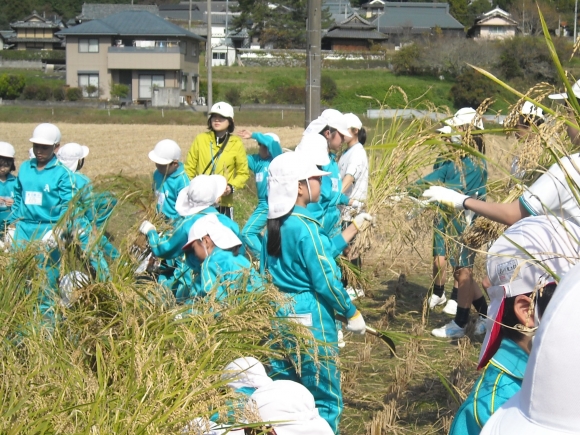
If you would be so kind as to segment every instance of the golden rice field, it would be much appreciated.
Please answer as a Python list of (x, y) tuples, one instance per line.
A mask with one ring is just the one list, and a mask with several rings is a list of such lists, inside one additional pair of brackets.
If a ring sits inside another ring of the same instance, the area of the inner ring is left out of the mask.
[[(88, 146), (91, 150), (83, 173), (90, 177), (122, 173), (129, 176), (146, 174), (153, 171), (153, 163), (148, 159), (147, 155), (157, 142), (163, 139), (173, 139), (180, 145), (184, 158), (196, 134), (206, 131), (206, 126), (194, 126), (172, 125), (163, 126), (155, 125), (71, 124), (58, 123), (62, 136), (61, 144), (73, 142)], [(17, 153), (16, 159), (17, 163), (28, 158), (28, 151), (31, 146), (29, 139), (37, 124), (0, 123), (1, 139), (14, 145)], [(257, 127), (236, 126), (236, 129), (246, 129), (263, 132), (270, 131), (275, 133), (279, 136), (284, 147), (294, 147), (299, 141), (303, 130), (297, 127), (272, 128), (267, 130), (261, 130)], [(243, 140), (247, 147), (255, 147), (256, 142), (252, 140)]]

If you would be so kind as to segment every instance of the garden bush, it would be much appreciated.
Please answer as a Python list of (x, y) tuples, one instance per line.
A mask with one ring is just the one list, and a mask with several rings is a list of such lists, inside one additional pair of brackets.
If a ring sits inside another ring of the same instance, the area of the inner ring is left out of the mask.
[(42, 85), (30, 84), (25, 86), (22, 93), (22, 99), (29, 100), (46, 101), (52, 98), (53, 94), (53, 91), (51, 87), (47, 85)]
[[(214, 81), (213, 80), (212, 85), (212, 99), (213, 103), (219, 102), (218, 101), (218, 97), (220, 93), (220, 87), (218, 82)], [(199, 95), (204, 97), (207, 99), (208, 92), (207, 89), (207, 82), (205, 81), (201, 81), (200, 79), (199, 86)]]
[(241, 103), (241, 93), (238, 86), (232, 88), (230, 88), (226, 90), (225, 95), (225, 99), (233, 106), (239, 106)]
[(474, 70), (467, 70), (458, 76), (456, 82), (452, 87), (450, 91), (450, 96), (453, 100), (456, 107), (471, 107), (476, 108), (487, 98), (492, 98), (498, 94), (498, 88), (491, 80)]
[(322, 75), (321, 80), (321, 96), (324, 101), (329, 103), (333, 101), (338, 94), (338, 90), (336, 82), (328, 75)]
[(71, 87), (66, 89), (66, 99), (69, 101), (78, 101), (82, 99), (82, 89), (75, 87)]
[(61, 101), (65, 100), (66, 96), (65, 88), (63, 87), (53, 88), (53, 97), (55, 101)]
[(18, 98), (21, 94), (25, 86), (25, 77), (22, 75), (6, 74), (2, 74), (0, 77), (0, 98), (11, 100)]

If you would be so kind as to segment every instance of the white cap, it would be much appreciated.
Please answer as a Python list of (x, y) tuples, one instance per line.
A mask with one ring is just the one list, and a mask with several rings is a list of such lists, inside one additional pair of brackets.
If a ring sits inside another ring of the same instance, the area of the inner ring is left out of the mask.
[(234, 118), (234, 111), (233, 107), (229, 104), (225, 102), (218, 102), (212, 106), (210, 113), (209, 111), (209, 116), (210, 118), (212, 114), (217, 114), (222, 116), (226, 118)]
[(330, 159), (328, 149), (328, 142), (321, 134), (307, 134), (303, 135), (301, 140), (294, 151), (301, 153), (307, 158), (311, 160), (316, 166), (325, 166), (330, 163)]
[(452, 118), (444, 121), (444, 122), (452, 127), (460, 127), (458, 126), (473, 124), (477, 128), (481, 130), (484, 128), (481, 118), (476, 120), (477, 113), (475, 109), (469, 107), (465, 107), (458, 110)]
[[(558, 100), (567, 99), (568, 97), (567, 93), (565, 91), (564, 93), (552, 94), (548, 96), (550, 99), (554, 99)], [(573, 85), (572, 86), (572, 90), (576, 98), (580, 98), (580, 80), (579, 80)]]
[(182, 216), (187, 216), (195, 214), (202, 210), (211, 206), (223, 195), (227, 186), (227, 180), (221, 175), (216, 174), (212, 175), (201, 174), (192, 179), (189, 186), (181, 190), (178, 195), (175, 206), (176, 211)]
[(352, 128), (361, 129), (363, 125), (359, 117), (356, 115), (352, 113), (348, 113), (344, 114), (345, 121), (348, 128)]
[(15, 151), (14, 147), (10, 144), (6, 142), (0, 142), (0, 156), (4, 157), (13, 158), (15, 157)]
[(47, 145), (56, 145), (60, 143), (61, 139), (61, 133), (57, 126), (53, 124), (48, 123), (44, 123), (38, 125), (33, 132), (33, 137), (28, 140), (34, 144)]
[(282, 144), (281, 143), (280, 139), (278, 135), (272, 132), (268, 132), (270, 133), (265, 133), (265, 136), (268, 136), (274, 139), (278, 144)]
[(450, 134), (453, 132), (452, 128), (448, 125), (447, 125), (437, 129), (435, 130), (443, 134)]
[(331, 114), (333, 115), (327, 118), (327, 125), (330, 127), (335, 129), (346, 138), (351, 138), (352, 134), (350, 133), (348, 125), (347, 118), (343, 115), (338, 112), (338, 114)]
[(526, 102), (522, 105), (520, 112), (523, 115), (534, 116), (538, 117), (542, 119), (545, 119), (542, 109), (536, 106), (532, 103), (528, 101), (524, 101)]
[(89, 152), (89, 147), (75, 143), (69, 143), (65, 145), (58, 148), (57, 154), (57, 158), (61, 163), (74, 172), (77, 170), (79, 160), (83, 159), (88, 156)]
[(181, 150), (179, 146), (175, 141), (168, 139), (164, 139), (157, 143), (152, 151), (148, 155), (149, 159), (158, 164), (162, 165), (166, 165), (181, 159)]
[(503, 313), (503, 304), (506, 298), (533, 292), (539, 284), (544, 285), (555, 281), (548, 271), (560, 276), (564, 274), (580, 261), (580, 247), (577, 242), (580, 238), (580, 227), (570, 222), (563, 222), (555, 217), (543, 215), (522, 219), (506, 230), (488, 251), (487, 264), (487, 273), (492, 286), (486, 290), (491, 300), (488, 310), (487, 332), (481, 350), (479, 367), (485, 366), (499, 346), (501, 340), (499, 334), (502, 325), (494, 321)]
[(195, 222), (189, 230), (187, 243), (182, 248), (182, 250), (186, 250), (196, 240), (201, 240), (204, 236), (208, 235), (217, 247), (225, 250), (242, 245), (241, 241), (231, 229), (220, 223), (216, 214), (210, 214), (202, 217), (195, 221)]
[(319, 170), (313, 162), (304, 158), (302, 153), (288, 152), (280, 155), (273, 159), (269, 166), (268, 173), (268, 218), (272, 219), (280, 217), (285, 215), (291, 211), (295, 204), (298, 196), (298, 182), (314, 176), (320, 176), (329, 175), (330, 173)]
[(541, 435), (580, 434), (580, 415), (578, 408), (580, 377), (578, 366), (580, 359), (580, 329), (577, 321), (580, 304), (580, 265), (576, 265), (564, 276), (546, 309), (536, 335), (523, 379), (521, 390), (495, 412), (483, 428), (481, 435), (510, 435), (514, 434)]
[(272, 423), (277, 435), (333, 435), (334, 433), (327, 421), (320, 417), (313, 395), (308, 389), (301, 384), (287, 380), (278, 380), (257, 390), (250, 396), (257, 406), (261, 419), (265, 422), (283, 421), (285, 423)]
[(270, 378), (269, 378), (263, 365), (260, 361), (252, 357), (243, 357), (235, 360), (226, 366), (222, 375), (222, 379), (229, 379), (228, 386), (234, 389), (246, 387), (257, 389), (270, 384), (274, 381)]

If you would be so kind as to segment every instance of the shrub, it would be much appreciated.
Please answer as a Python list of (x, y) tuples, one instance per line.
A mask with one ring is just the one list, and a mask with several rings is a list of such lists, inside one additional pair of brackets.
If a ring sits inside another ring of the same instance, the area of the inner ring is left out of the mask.
[(129, 95), (129, 88), (127, 85), (115, 83), (111, 86), (110, 96), (114, 98), (118, 100), (118, 99), (125, 98)]
[[(220, 85), (214, 81), (212, 83), (212, 100), (214, 104), (215, 102), (216, 104), (219, 93)], [(203, 81), (200, 80), (199, 85), (199, 95), (204, 97), (207, 99), (208, 92), (207, 89), (207, 82)]]
[(46, 101), (52, 98), (52, 94), (53, 94), (51, 86), (43, 85), (30, 84), (26, 85), (22, 93), (22, 98), (27, 100), (31, 100)]
[(66, 89), (66, 99), (70, 101), (78, 101), (82, 99), (82, 89), (74, 87), (71, 87)]
[(236, 86), (237, 87), (229, 88), (225, 93), (225, 99), (233, 106), (239, 106), (241, 103), (241, 93), (238, 87)]
[(421, 60), (422, 50), (417, 44), (413, 43), (412, 44), (406, 45), (400, 48), (393, 56), (391, 60), (393, 70), (395, 74), (402, 74), (415, 75), (421, 73)]
[(330, 76), (326, 75), (322, 75), (321, 80), (321, 98), (325, 101), (330, 103), (337, 96), (338, 92), (337, 84)]
[(25, 86), (25, 78), (23, 75), (3, 74), (0, 77), (0, 98), (11, 100), (18, 98), (21, 94)]
[(456, 107), (471, 107), (476, 108), (487, 98), (492, 97), (498, 93), (497, 87), (493, 83), (492, 81), (474, 70), (467, 70), (458, 76), (456, 82), (452, 87), (450, 91), (450, 96)]
[(64, 87), (59, 87), (54, 89), (53, 90), (53, 96), (54, 100), (58, 101), (62, 101), (65, 100), (66, 95)]

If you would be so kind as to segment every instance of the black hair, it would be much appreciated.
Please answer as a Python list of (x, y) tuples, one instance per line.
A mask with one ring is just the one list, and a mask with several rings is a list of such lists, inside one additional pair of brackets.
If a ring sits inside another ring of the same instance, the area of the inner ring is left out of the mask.
[(485, 155), (486, 153), (485, 140), (484, 142), (483, 135), (481, 134), (475, 134), (471, 136), (473, 142), (476, 146), (478, 150), (480, 153)]
[(267, 253), (272, 256), (279, 257), (282, 251), (282, 242), (280, 230), (281, 226), (285, 220), (289, 215), (289, 213), (285, 215), (280, 217), (267, 220)]
[(14, 161), (14, 158), (12, 158), (4, 156), (0, 156), (0, 162), (4, 163), (5, 164), (10, 165), (10, 172), (15, 171), (16, 169)]
[[(515, 313), (514, 309), (516, 296), (505, 299), (504, 310), (501, 322), (502, 323), (501, 330), (502, 336), (516, 341), (521, 337), (521, 333), (517, 330), (513, 329), (520, 322)], [(557, 287), (555, 283), (551, 283), (537, 291), (537, 295), (535, 299), (535, 307), (538, 311), (539, 317), (541, 317), (545, 311)], [(525, 296), (531, 297), (532, 292), (525, 294)]]
[[(234, 132), (235, 126), (233, 118), (229, 117), (225, 117), (225, 119), (227, 119), (229, 123), (229, 125), (227, 131), (230, 134)], [(209, 118), (208, 116), (207, 125), (209, 130), (212, 131), (213, 131), (212, 124), (211, 126), (211, 122), (212, 116), (215, 114), (210, 114)]]
[(85, 160), (83, 157), (81, 160), (80, 158), (77, 164), (77, 168), (76, 171), (80, 171), (84, 165)]
[(358, 141), (363, 145), (365, 145), (367, 137), (366, 131), (364, 127), (360, 127), (362, 128), (358, 129)]
[(534, 126), (538, 127), (544, 123), (546, 121), (544, 119), (538, 116), (532, 115), (526, 115), (520, 114), (518, 120), (518, 125), (520, 125), (529, 127), (532, 125), (536, 125)]

